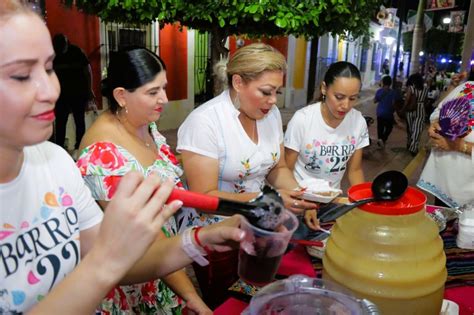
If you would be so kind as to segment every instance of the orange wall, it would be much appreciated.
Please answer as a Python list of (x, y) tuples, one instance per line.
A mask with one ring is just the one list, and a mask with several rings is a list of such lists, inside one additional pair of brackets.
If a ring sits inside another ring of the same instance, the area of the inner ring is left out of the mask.
[(87, 15), (74, 8), (70, 9), (61, 4), (59, 0), (46, 0), (46, 23), (52, 36), (58, 33), (62, 33), (66, 35), (72, 44), (79, 46), (87, 55), (91, 64), (93, 79), (94, 91), (100, 106), (102, 99), (100, 91), (101, 72), (100, 65), (100, 50), (99, 19), (95, 16)]
[(187, 99), (187, 83), (188, 79), (187, 72), (187, 29), (183, 28), (180, 32), (179, 25), (166, 24), (160, 31), (159, 38), (159, 54), (165, 63), (167, 70), (167, 78), (168, 82), (167, 95), (170, 101), (177, 100)]

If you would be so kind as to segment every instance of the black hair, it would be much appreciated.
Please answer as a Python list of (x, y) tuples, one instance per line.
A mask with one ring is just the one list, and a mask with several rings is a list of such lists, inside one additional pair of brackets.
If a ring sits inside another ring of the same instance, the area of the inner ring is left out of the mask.
[(326, 72), (324, 77), (324, 81), (327, 87), (333, 84), (336, 79), (341, 77), (346, 78), (357, 78), (361, 82), (361, 77), (360, 72), (357, 67), (353, 64), (349, 62), (343, 61), (332, 63)]
[[(361, 75), (359, 69), (353, 64), (349, 62), (344, 61), (340, 61), (331, 64), (326, 72), (323, 80), (327, 87), (331, 86), (337, 78), (355, 78), (361, 81)], [(320, 102), (322, 99), (322, 93), (319, 98)]]
[(113, 96), (113, 89), (121, 87), (130, 92), (134, 92), (138, 88), (150, 82), (161, 72), (167, 70), (162, 59), (150, 50), (142, 47), (129, 47), (117, 52), (111, 53), (110, 60), (107, 70), (107, 78), (102, 81), (102, 94), (109, 100), (109, 110), (113, 113), (117, 113), (120, 108), (119, 105)]
[(424, 86), (424, 81), (422, 76), (420, 73), (416, 73), (411, 75), (410, 75), (408, 79), (407, 78), (406, 86), (414, 86), (414, 88), (418, 90), (422, 90)]
[(392, 78), (389, 76), (385, 76), (382, 78), (382, 82), (383, 86), (391, 86), (392, 82)]
[(64, 34), (60, 33), (59, 33), (55, 35), (54, 36), (52, 40), (53, 47), (56, 55), (59, 55), (65, 53), (69, 44), (68, 38)]

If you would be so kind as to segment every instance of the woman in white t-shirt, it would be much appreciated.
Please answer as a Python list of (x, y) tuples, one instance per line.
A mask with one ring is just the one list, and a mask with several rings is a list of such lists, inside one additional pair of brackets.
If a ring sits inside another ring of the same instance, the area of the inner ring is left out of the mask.
[[(296, 190), (299, 186), (286, 164), (284, 156), (282, 123), (279, 111), (275, 104), (282, 85), (286, 67), (285, 57), (271, 46), (259, 42), (241, 48), (235, 52), (218, 77), (222, 80), (227, 80), (229, 88), (216, 97), (197, 108), (189, 115), (179, 129), (177, 150), (182, 153), (183, 164), (188, 186), (190, 190), (238, 201), (249, 201), (257, 196), (266, 182), (278, 189), (287, 208), (299, 214), (305, 209), (315, 209), (318, 205), (299, 199), (302, 193)], [(215, 301), (205, 300), (209, 304), (217, 303), (226, 297), (215, 298), (223, 293), (236, 277), (236, 257), (229, 257), (225, 262), (219, 256), (220, 265), (213, 265), (211, 260), (211, 268), (204, 273), (212, 274), (212, 279), (206, 279), (206, 287), (201, 289)], [(178, 226), (199, 224), (204, 225), (222, 220), (220, 217), (200, 214), (192, 210), (178, 214)], [(222, 270), (229, 270), (229, 274), (219, 276)]]
[[(362, 148), (369, 145), (369, 139), (367, 125), (361, 113), (353, 108), (358, 99), (361, 86), (361, 80), (360, 73), (356, 66), (348, 62), (342, 61), (331, 64), (326, 73), (321, 86), (321, 101), (307, 106), (297, 111), (289, 123), (285, 135), (285, 152), (287, 164), (293, 171), (296, 178), (300, 183), (309, 178), (315, 178), (327, 180), (331, 187), (339, 189), (343, 177), (346, 172), (351, 186), (365, 181), (362, 166)], [(315, 228), (317, 224), (316, 211), (307, 211), (304, 216), (309, 227)]]
[[(192, 262), (191, 257), (202, 262), (204, 249), (197, 245), (197, 231), (185, 238), (177, 237), (155, 241), (162, 225), (183, 203), (176, 201), (164, 205), (174, 184), (171, 180), (161, 184), (157, 175), (145, 178), (137, 173), (126, 174), (119, 186), (104, 215), (92, 197), (71, 157), (59, 146), (45, 141), (52, 135), (55, 103), (59, 96), (60, 86), (53, 68), (54, 53), (50, 35), (43, 20), (20, 0), (1, 0), (0, 6), (0, 106), (0, 314), (91, 314), (108, 291), (120, 281), (131, 283), (141, 282), (166, 275)], [(217, 249), (226, 249), (214, 246), (229, 240), (241, 241), (243, 232), (235, 227), (240, 223), (240, 218), (236, 216), (221, 224), (202, 229), (199, 235), (202, 245)]]

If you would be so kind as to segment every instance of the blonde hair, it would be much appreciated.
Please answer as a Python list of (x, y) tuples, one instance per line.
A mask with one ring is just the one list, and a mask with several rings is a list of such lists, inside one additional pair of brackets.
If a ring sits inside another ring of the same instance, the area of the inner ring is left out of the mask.
[(1, 0), (0, 3), (0, 23), (2, 20), (6, 20), (12, 16), (19, 14), (33, 14), (37, 16), (39, 16), (36, 12), (35, 13), (27, 3), (20, 0)]
[(228, 87), (232, 87), (232, 76), (236, 74), (241, 76), (245, 83), (258, 79), (264, 72), (271, 71), (281, 71), (286, 74), (287, 65), (285, 57), (277, 50), (272, 46), (262, 43), (254, 43), (238, 49), (231, 57), (227, 64), (226, 71), (223, 71), (222, 64), (218, 67), (220, 71), (215, 71), (216, 78), (222, 82), (227, 82)]

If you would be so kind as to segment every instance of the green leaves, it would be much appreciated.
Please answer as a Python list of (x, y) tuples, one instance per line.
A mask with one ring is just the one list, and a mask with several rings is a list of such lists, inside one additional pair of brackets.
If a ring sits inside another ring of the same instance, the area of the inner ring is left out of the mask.
[(284, 18), (277, 18), (275, 22), (276, 25), (281, 28), (286, 28), (287, 24), (287, 20)]
[(383, 0), (250, 0), (95, 0), (61, 0), (68, 6), (75, 5), (86, 12), (93, 13), (107, 21), (137, 23), (148, 23), (156, 19), (162, 24), (178, 22), (182, 25), (201, 30), (211, 30), (218, 26), (223, 34), (246, 34), (250, 36), (278, 36), (292, 34), (296, 36), (302, 35), (310, 38), (323, 35), (328, 32), (339, 34), (351, 33), (353, 37), (364, 34), (368, 34), (370, 20), (375, 14)]

